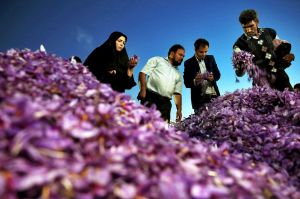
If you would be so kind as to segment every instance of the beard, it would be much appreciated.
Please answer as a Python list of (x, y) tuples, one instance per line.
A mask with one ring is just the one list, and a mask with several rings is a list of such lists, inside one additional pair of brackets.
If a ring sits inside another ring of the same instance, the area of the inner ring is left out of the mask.
[(173, 66), (177, 66), (176, 67), (180, 65), (182, 62), (183, 61), (178, 61), (174, 60), (173, 62)]

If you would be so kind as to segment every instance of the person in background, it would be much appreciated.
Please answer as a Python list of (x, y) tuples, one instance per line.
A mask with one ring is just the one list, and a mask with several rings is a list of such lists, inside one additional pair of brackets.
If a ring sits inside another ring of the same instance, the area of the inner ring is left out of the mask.
[(136, 85), (133, 74), (135, 66), (136, 66), (138, 61), (136, 55), (129, 59), (125, 46), (127, 41), (127, 36), (120, 32), (113, 32), (109, 37), (103, 44), (92, 51), (88, 56), (84, 62), (84, 64), (96, 77), (100, 82), (110, 84), (113, 90), (120, 92), (125, 92), (125, 89), (130, 89)]
[(296, 83), (298, 84), (295, 84), (293, 88), (296, 93), (300, 93), (300, 83)]
[[(259, 28), (259, 20), (256, 11), (251, 9), (246, 10), (242, 11), (239, 17), (239, 21), (243, 29), (244, 34), (240, 36), (234, 44), (233, 47), (234, 52), (238, 53), (242, 51), (246, 51), (254, 55), (253, 63), (258, 66), (266, 72), (267, 76), (267, 81), (272, 89), (273, 88), (282, 91), (286, 88), (292, 91), (292, 87), (290, 83), (289, 78), (284, 69), (290, 66), (292, 61), (294, 60), (294, 54), (290, 53), (291, 45), (287, 41), (279, 39), (279, 38), (275, 30), (271, 28)], [(235, 67), (235, 72), (237, 76), (243, 76), (245, 73), (245, 66), (242, 64), (237, 64)], [(254, 86), (257, 83), (253, 82)], [(263, 86), (262, 84), (257, 86)]]
[(219, 80), (221, 75), (213, 55), (207, 55), (209, 47), (209, 42), (205, 39), (200, 38), (195, 41), (194, 46), (195, 54), (190, 58), (184, 62), (184, 83), (186, 87), (191, 89), (191, 97), (192, 107), (194, 110), (195, 114), (197, 114), (200, 107), (207, 103), (211, 101), (211, 99), (215, 98), (220, 95), (218, 87), (216, 82)]
[(76, 63), (82, 63), (82, 60), (77, 56), (71, 56), (69, 59), (70, 62), (75, 64)]
[(170, 100), (174, 95), (174, 99), (177, 110), (176, 115), (176, 122), (180, 121), (182, 117), (182, 80), (181, 75), (178, 68), (182, 62), (185, 55), (185, 50), (183, 46), (179, 44), (175, 44), (169, 49), (168, 53), (168, 57), (164, 58), (159, 56), (153, 57), (149, 59), (144, 67), (139, 74), (140, 90), (138, 95), (138, 99), (140, 99), (142, 104), (144, 104), (150, 107), (153, 104), (155, 104), (157, 108), (161, 113), (161, 117), (166, 121), (170, 122), (170, 118), (171, 108), (172, 105)]

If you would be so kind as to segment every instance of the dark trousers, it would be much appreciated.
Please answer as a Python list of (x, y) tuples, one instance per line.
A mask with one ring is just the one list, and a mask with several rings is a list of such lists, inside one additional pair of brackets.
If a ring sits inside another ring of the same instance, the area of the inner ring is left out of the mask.
[(203, 94), (197, 104), (198, 105), (197, 108), (194, 109), (194, 113), (196, 114), (199, 113), (199, 108), (203, 106), (205, 103), (209, 103), (212, 99), (217, 97), (219, 96), (215, 95)]
[(275, 72), (276, 78), (275, 83), (272, 85), (271, 83), (271, 87), (272, 87), (280, 91), (284, 91), (285, 88), (288, 88), (288, 90), (292, 91), (293, 89), (290, 83), (289, 78), (286, 72), (282, 69), (278, 69), (277, 72), (276, 74)]
[(171, 109), (172, 105), (170, 99), (167, 97), (162, 96), (157, 93), (153, 92), (154, 91), (147, 90), (146, 93), (146, 97), (143, 99), (141, 99), (141, 104), (143, 104), (148, 107), (151, 107), (153, 104), (156, 105), (157, 110), (159, 110), (161, 114), (161, 117), (165, 120), (170, 121), (170, 117)]

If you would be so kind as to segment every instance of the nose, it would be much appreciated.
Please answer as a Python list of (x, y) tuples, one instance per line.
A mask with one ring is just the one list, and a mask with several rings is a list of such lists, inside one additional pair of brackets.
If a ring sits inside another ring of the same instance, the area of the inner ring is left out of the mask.
[(251, 28), (245, 28), (245, 32), (248, 33), (252, 32), (251, 31)]

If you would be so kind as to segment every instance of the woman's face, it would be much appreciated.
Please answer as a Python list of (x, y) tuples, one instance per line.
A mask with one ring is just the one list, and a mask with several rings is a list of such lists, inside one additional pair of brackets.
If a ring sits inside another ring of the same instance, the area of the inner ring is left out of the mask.
[(126, 40), (127, 39), (123, 36), (120, 36), (116, 41), (116, 50), (120, 52), (121, 51), (122, 51), (125, 46)]

